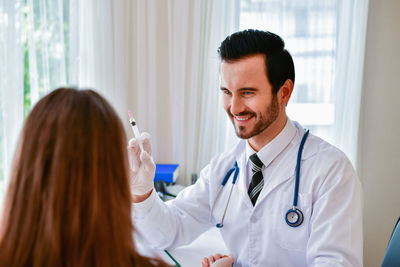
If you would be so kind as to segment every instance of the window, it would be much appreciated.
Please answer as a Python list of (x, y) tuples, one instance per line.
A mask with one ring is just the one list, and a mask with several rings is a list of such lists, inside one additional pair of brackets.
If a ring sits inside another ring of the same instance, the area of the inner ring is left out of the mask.
[(264, 0), (242, 0), (240, 7), (240, 29), (254, 28), (271, 31), (279, 35), (284, 39), (286, 46), (294, 59), (296, 77), (294, 91), (287, 108), (288, 117), (299, 122), (316, 134), (331, 142), (333, 141), (332, 133), (335, 117), (335, 97), (334, 84), (336, 57), (338, 2), (334, 0), (323, 1), (319, 0), (299, 1)]
[(0, 55), (2, 63), (0, 67), (0, 176), (0, 207), (6, 188), (16, 142), (24, 120), (32, 107), (39, 98), (60, 85), (66, 85), (68, 80), (69, 26), (69, 0), (44, 1), (16, 0), (0, 3)]

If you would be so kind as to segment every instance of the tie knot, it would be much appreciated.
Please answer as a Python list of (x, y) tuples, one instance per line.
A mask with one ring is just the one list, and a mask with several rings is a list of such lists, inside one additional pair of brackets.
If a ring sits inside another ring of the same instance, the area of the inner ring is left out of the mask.
[(253, 172), (257, 172), (262, 170), (261, 169), (263, 165), (262, 161), (259, 158), (255, 152), (254, 154), (252, 154), (249, 158), (251, 164), (251, 168)]

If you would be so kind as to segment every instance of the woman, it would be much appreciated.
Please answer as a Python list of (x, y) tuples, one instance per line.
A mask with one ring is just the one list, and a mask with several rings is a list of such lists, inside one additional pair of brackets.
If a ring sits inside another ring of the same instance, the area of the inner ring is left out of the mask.
[[(129, 172), (127, 159), (126, 138), (121, 122), (113, 109), (107, 101), (94, 91), (61, 88), (52, 92), (38, 102), (27, 118), (16, 151), (0, 229), (0, 266), (30, 266), (34, 267), (57, 266), (130, 266), (168, 266), (162, 261), (141, 256), (136, 252), (132, 236), (133, 228), (131, 221), (131, 198), (128, 179)], [(230, 266), (215, 257), (211, 266)]]
[(167, 266), (159, 260), (142, 257), (135, 250), (132, 234), (133, 230), (131, 219), (131, 199), (128, 180), (128, 166), (125, 135), (121, 122), (113, 109), (107, 101), (95, 92), (90, 90), (57, 89), (38, 102), (27, 118), (17, 147), (0, 230), (0, 266), (145, 266)]

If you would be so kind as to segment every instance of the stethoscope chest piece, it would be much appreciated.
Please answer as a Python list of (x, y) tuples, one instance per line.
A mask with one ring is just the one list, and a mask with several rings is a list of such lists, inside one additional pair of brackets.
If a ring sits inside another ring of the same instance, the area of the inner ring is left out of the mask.
[(302, 224), (303, 220), (303, 214), (300, 210), (295, 207), (292, 207), (294, 208), (288, 210), (286, 214), (285, 219), (287, 224), (292, 227), (296, 227)]

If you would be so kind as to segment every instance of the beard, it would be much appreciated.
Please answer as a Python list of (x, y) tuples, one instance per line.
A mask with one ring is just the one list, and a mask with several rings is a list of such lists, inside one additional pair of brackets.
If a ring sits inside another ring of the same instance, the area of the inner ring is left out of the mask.
[(237, 137), (244, 139), (248, 139), (255, 136), (259, 134), (269, 127), (277, 118), (279, 114), (279, 106), (276, 95), (273, 96), (271, 103), (267, 108), (265, 112), (257, 114), (257, 113), (249, 111), (241, 112), (238, 116), (250, 115), (256, 119), (256, 122), (252, 129), (248, 132), (246, 132), (246, 126), (240, 126), (236, 127), (233, 117), (231, 118)]

